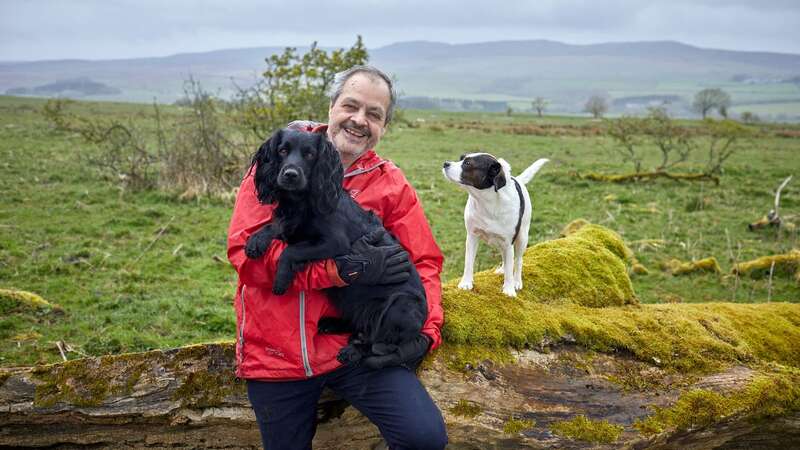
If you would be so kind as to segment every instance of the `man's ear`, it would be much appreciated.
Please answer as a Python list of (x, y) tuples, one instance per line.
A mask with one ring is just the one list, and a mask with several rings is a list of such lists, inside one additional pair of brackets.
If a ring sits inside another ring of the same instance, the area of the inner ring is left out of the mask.
[(490, 168), (490, 175), (493, 174), (493, 183), (495, 192), (502, 188), (506, 185), (506, 178), (501, 165), (499, 162), (494, 162)]

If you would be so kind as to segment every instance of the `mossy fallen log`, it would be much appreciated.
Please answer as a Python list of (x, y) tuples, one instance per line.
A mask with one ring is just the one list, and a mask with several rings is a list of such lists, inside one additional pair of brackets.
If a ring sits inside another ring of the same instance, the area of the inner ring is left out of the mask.
[[(475, 275), (475, 291), (461, 291), (452, 282), (444, 285), (445, 343), (426, 359), (418, 375), (445, 416), (452, 448), (567, 448), (610, 447), (707, 448), (728, 444), (776, 447), (800, 444), (800, 305), (784, 303), (748, 305), (726, 303), (641, 305), (636, 301), (624, 262), (627, 252), (619, 236), (601, 227), (588, 225), (564, 238), (532, 247), (525, 255), (525, 286), (516, 299), (501, 294), (502, 276), (487, 271)], [(241, 381), (235, 379), (233, 343), (199, 345), (163, 351), (90, 358), (31, 368), (0, 369), (0, 447), (20, 448), (260, 448), (259, 434)], [(314, 445), (317, 449), (368, 449), (381, 442), (377, 429), (342, 401), (326, 393), (317, 412), (320, 422)]]
[(732, 273), (740, 275), (747, 275), (756, 278), (762, 278), (768, 276), (771, 272), (773, 276), (775, 275), (788, 274), (794, 277), (794, 279), (800, 284), (800, 250), (794, 249), (788, 253), (761, 257), (753, 260), (736, 264), (732, 269)]
[(578, 178), (592, 181), (620, 183), (636, 182), (646, 180), (653, 180), (659, 178), (664, 178), (679, 181), (710, 181), (717, 185), (720, 183), (719, 177), (715, 175), (703, 173), (672, 173), (660, 171), (652, 172), (641, 172), (625, 174), (603, 174), (591, 172), (585, 173), (576, 173), (572, 174)]
[(35, 293), (25, 291), (9, 289), (0, 289), (0, 314), (23, 313), (48, 313), (63, 314), (64, 310), (59, 305), (50, 303)]
[[(733, 365), (706, 373), (685, 374), (642, 362), (622, 353), (600, 353), (561, 343), (544, 352), (534, 350), (512, 351), (506, 365), (485, 360), (458, 372), (447, 366), (447, 346), (428, 358), (419, 376), (444, 415), (452, 448), (584, 448), (606, 445), (645, 448), (655, 444), (668, 448), (709, 448), (710, 444), (755, 442), (765, 448), (800, 441), (800, 371), (776, 365), (753, 366)], [(171, 350), (84, 359), (35, 368), (6, 370), (0, 384), (0, 448), (238, 448), (260, 449), (260, 438), (242, 383), (232, 377), (233, 344), (209, 344)], [(371, 449), (381, 441), (377, 429), (345, 403), (326, 392), (318, 407), (319, 427), (314, 443), (316, 449)], [(122, 367), (139, 368), (130, 372)]]
[(676, 259), (671, 259), (662, 264), (662, 269), (674, 276), (678, 276), (705, 272), (720, 274), (722, 271), (715, 257), (708, 257), (699, 260), (695, 260), (687, 262)]

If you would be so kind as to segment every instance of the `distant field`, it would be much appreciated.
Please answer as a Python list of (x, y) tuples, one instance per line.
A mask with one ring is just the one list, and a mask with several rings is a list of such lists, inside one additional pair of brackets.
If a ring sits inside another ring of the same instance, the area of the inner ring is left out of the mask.
[[(63, 341), (84, 354), (116, 353), (230, 338), (235, 334), (232, 304), (235, 275), (226, 259), (226, 231), (232, 204), (222, 200), (180, 201), (175, 194), (157, 192), (125, 193), (82, 161), (95, 150), (76, 135), (54, 131), (38, 112), (44, 101), (0, 96), (0, 287), (32, 291), (65, 308), (65, 315), (13, 314), (0, 318), (0, 367), (60, 360), (55, 341)], [(631, 171), (613, 150), (612, 142), (602, 134), (602, 122), (576, 118), (517, 115), (405, 111), (405, 116), (415, 128), (399, 125), (389, 130), (378, 151), (401, 166), (419, 193), (436, 238), (446, 256), (444, 279), (457, 279), (463, 266), (463, 206), (467, 195), (442, 178), (441, 162), (480, 148), (508, 159), (517, 174), (540, 156), (552, 159), (529, 186), (534, 204), (531, 244), (558, 237), (559, 230), (572, 219), (583, 218), (618, 231), (651, 273), (633, 278), (635, 291), (643, 302), (766, 301), (771, 292), (771, 301), (800, 301), (800, 286), (787, 275), (777, 274), (770, 285), (767, 279), (738, 279), (727, 274), (733, 263), (799, 247), (797, 231), (776, 236), (774, 231), (748, 232), (746, 225), (771, 209), (774, 188), (789, 174), (797, 177), (783, 192), (781, 215), (800, 226), (800, 139), (776, 137), (781, 129), (796, 137), (800, 127), (766, 126), (760, 136), (743, 144), (726, 165), (721, 184), (664, 181), (622, 185), (589, 182), (572, 176), (572, 171), (618, 173)], [(126, 117), (146, 127), (152, 112), (148, 105), (109, 103), (78, 103), (76, 111), (96, 117)], [(661, 271), (658, 265), (669, 258), (691, 259), (716, 256), (726, 274), (674, 277)], [(477, 268), (488, 269), (499, 262), (498, 254), (482, 245)], [(637, 240), (663, 240), (661, 246), (638, 245)], [(699, 155), (681, 170), (695, 169), (701, 165)], [(164, 114), (176, 114), (178, 110), (168, 107)], [(544, 134), (539, 127), (551, 126)]]

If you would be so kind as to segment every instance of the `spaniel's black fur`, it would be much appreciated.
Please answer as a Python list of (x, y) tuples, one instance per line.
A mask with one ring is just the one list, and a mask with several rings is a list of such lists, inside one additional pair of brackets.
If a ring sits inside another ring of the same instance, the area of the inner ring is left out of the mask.
[[(272, 293), (284, 294), (296, 273), (305, 263), (347, 254), (353, 242), (383, 226), (375, 215), (362, 209), (342, 188), (343, 170), (339, 155), (324, 134), (284, 129), (276, 132), (261, 146), (252, 159), (251, 170), (255, 169), (255, 184), (259, 200), (265, 204), (277, 202), (272, 222), (247, 239), (246, 254), (251, 258), (261, 257), (273, 239), (281, 239), (289, 244), (280, 255)], [(321, 332), (334, 333), (352, 331), (350, 342), (338, 355), (342, 363), (355, 363), (366, 356), (387, 354), (401, 344), (417, 337), (427, 316), (426, 298), (419, 275), (411, 264), (411, 275), (405, 283), (368, 286), (355, 284), (326, 290), (342, 318), (323, 318), (318, 325)], [(397, 243), (387, 232), (379, 246)]]

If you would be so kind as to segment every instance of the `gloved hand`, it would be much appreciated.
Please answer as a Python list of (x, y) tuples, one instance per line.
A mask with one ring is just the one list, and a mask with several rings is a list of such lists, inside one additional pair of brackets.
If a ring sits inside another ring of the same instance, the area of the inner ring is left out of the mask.
[(385, 236), (386, 230), (379, 229), (369, 233), (358, 240), (351, 247), (350, 254), (334, 258), (340, 278), (347, 284), (373, 285), (380, 284), (393, 284), (406, 281), (410, 276), (411, 265), (408, 254), (401, 245), (395, 244), (384, 246), (377, 246)]
[(370, 369), (379, 369), (391, 366), (402, 366), (413, 371), (417, 368), (428, 351), (432, 341), (427, 335), (419, 334), (415, 339), (400, 345), (393, 352), (383, 355), (369, 356), (363, 360), (363, 364)]

